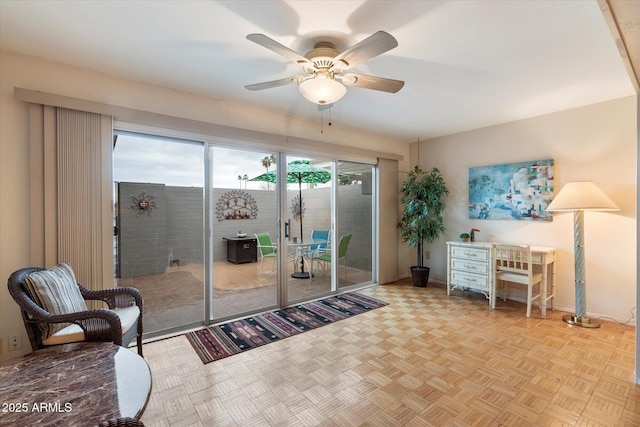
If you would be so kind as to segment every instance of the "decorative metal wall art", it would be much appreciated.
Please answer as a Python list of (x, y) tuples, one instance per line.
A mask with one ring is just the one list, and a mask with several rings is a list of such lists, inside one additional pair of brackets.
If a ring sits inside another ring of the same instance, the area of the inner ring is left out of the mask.
[(141, 192), (138, 197), (135, 196), (131, 196), (134, 205), (129, 206), (130, 209), (137, 209), (138, 211), (136, 216), (146, 213), (151, 217), (153, 209), (158, 209), (159, 207), (153, 199), (156, 197), (152, 195), (146, 196), (146, 192)]
[(552, 221), (553, 215), (545, 210), (553, 198), (554, 184), (554, 163), (553, 159), (469, 168), (469, 219), (495, 219), (518, 220)]
[(249, 219), (253, 219), (257, 218), (258, 207), (254, 198), (247, 192), (239, 190), (231, 190), (231, 191), (224, 193), (218, 200), (216, 204), (216, 216), (219, 221), (228, 220)]
[(305, 208), (304, 201), (302, 201), (300, 196), (298, 195), (297, 195), (293, 197), (290, 208), (290, 211), (293, 217), (296, 221), (300, 221), (303, 216), (306, 209)]

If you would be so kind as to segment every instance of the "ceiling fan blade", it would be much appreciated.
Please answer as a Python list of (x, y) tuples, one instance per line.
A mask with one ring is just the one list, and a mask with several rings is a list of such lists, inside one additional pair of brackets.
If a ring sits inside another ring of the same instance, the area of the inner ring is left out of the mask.
[(274, 40), (262, 34), (256, 34), (250, 34), (246, 36), (247, 39), (256, 43), (266, 48), (271, 50), (280, 55), (299, 64), (309, 65), (313, 66), (313, 63), (307, 58), (294, 51)]
[(299, 79), (304, 78), (297, 76), (290, 77), (271, 81), (269, 81), (255, 84), (245, 85), (245, 88), (253, 91), (267, 89), (286, 85), (299, 82)]
[(397, 40), (391, 35), (384, 31), (378, 31), (335, 57), (334, 60), (335, 65), (331, 68), (345, 70), (368, 60), (398, 46)]
[(376, 90), (392, 93), (398, 92), (404, 85), (404, 81), (360, 74), (350, 73), (340, 78), (340, 80), (344, 85)]

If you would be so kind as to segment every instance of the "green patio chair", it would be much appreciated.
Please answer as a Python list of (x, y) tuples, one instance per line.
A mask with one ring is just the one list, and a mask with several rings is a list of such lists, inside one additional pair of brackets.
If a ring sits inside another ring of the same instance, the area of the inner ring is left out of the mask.
[[(344, 235), (340, 237), (338, 245), (338, 263), (346, 257), (350, 241), (352, 235)], [(326, 262), (331, 263), (332, 260), (330, 251), (319, 256), (314, 260), (322, 261), (323, 273), (324, 273), (326, 266)], [(347, 270), (345, 264), (345, 278)]]
[(269, 272), (273, 272), (275, 265), (275, 261), (277, 258), (277, 247), (273, 244), (268, 232), (263, 233), (256, 233), (255, 236), (257, 240), (257, 248), (259, 249), (261, 257), (261, 274), (265, 273), (264, 272), (264, 262), (265, 258), (272, 259), (272, 268)]

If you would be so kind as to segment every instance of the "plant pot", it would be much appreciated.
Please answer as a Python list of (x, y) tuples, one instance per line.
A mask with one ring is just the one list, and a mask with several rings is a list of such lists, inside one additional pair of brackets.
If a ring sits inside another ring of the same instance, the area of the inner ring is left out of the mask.
[(412, 281), (414, 286), (419, 287), (427, 287), (429, 277), (430, 269), (429, 267), (419, 266), (410, 266), (412, 277)]

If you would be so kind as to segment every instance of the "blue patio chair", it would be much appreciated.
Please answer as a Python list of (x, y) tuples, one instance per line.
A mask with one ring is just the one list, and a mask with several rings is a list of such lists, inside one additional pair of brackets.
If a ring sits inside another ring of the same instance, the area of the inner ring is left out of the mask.
[(328, 251), (330, 240), (330, 230), (312, 230), (311, 237), (312, 240), (324, 240), (324, 243), (319, 244), (315, 245), (311, 245), (308, 252), (312, 253), (315, 256), (319, 256), (324, 253)]

